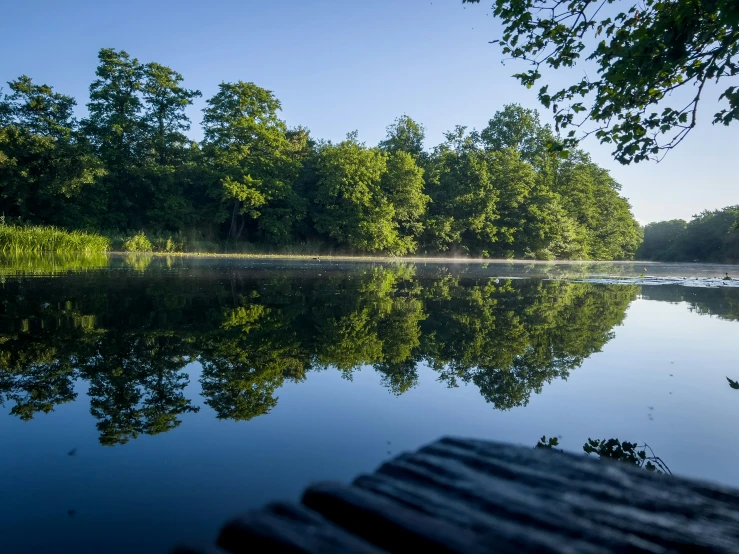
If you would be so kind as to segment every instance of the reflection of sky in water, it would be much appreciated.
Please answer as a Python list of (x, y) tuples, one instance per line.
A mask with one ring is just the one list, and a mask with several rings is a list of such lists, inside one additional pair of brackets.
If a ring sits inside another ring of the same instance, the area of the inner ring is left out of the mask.
[[(561, 436), (560, 445), (578, 452), (588, 437), (646, 441), (675, 473), (713, 480), (739, 487), (739, 432), (736, 425), (739, 392), (728, 387), (726, 376), (739, 379), (738, 323), (691, 312), (686, 302), (673, 303), (640, 298), (631, 303), (623, 326), (614, 327), (615, 337), (563, 380), (545, 384), (542, 393), (532, 395), (528, 406), (500, 412), (487, 404), (474, 383), (451, 389), (437, 379), (437, 373), (421, 365), (418, 386), (397, 397), (381, 384), (381, 375), (369, 366), (354, 373), (351, 382), (335, 370), (313, 371), (300, 383), (286, 382), (275, 394), (280, 399), (271, 413), (243, 423), (217, 419), (213, 410), (202, 402), (199, 363), (188, 364), (190, 380), (184, 395), (202, 408), (199, 413), (184, 413), (180, 427), (156, 436), (142, 435), (122, 446), (100, 447), (85, 382), (77, 381), (78, 400), (27, 422), (5, 415), (11, 407), (6, 404), (0, 417), (0, 496), (0, 519), (5, 552), (115, 552), (138, 551), (165, 552), (173, 540), (201, 542), (212, 538), (226, 517), (275, 499), (295, 499), (308, 482), (324, 479), (349, 480), (360, 472), (370, 471), (388, 457), (447, 435), (487, 438), (533, 446), (542, 435)], [(687, 289), (674, 287), (663, 292), (664, 300), (681, 300)], [(66, 455), (75, 446), (76, 456)]]

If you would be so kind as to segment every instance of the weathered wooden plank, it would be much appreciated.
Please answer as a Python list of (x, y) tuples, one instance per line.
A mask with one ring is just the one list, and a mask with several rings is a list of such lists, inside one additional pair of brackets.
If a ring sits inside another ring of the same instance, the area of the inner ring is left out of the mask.
[(179, 546), (171, 551), (171, 554), (228, 554), (227, 552), (215, 546), (195, 547), (183, 546)]
[(698, 549), (716, 552), (735, 552), (739, 547), (739, 494), (726, 488), (648, 473), (625, 464), (602, 462), (577, 455), (538, 451), (491, 443), (445, 439), (414, 454), (402, 456), (382, 466), (375, 475), (358, 479), (355, 486), (373, 491), (397, 502), (411, 503), (419, 510), (432, 511), (440, 517), (453, 519), (459, 525), (495, 528), (503, 520), (556, 534), (561, 540), (578, 538), (592, 545), (606, 546), (610, 551), (635, 548), (647, 551)]
[(308, 488), (302, 499), (303, 504), (350, 532), (386, 550), (394, 552), (405, 548), (420, 552), (439, 553), (468, 552), (472, 554), (486, 551), (475, 544), (476, 534), (450, 523), (361, 489), (332, 483), (324, 483)]
[[(481, 511), (479, 507), (467, 504), (465, 498), (455, 498), (451, 495), (438, 493), (431, 489), (422, 489), (411, 482), (405, 482), (381, 476), (368, 476), (357, 480), (355, 486), (385, 497), (397, 505), (402, 505), (427, 514), (438, 521), (446, 521), (475, 536), (469, 544), (481, 545), (482, 551), (490, 552), (491, 545), (495, 547), (495, 552), (548, 552), (555, 553), (580, 552), (592, 554), (609, 552), (596, 543), (592, 544), (578, 538), (575, 534), (568, 536), (551, 527), (538, 528), (529, 521), (505, 516), (504, 514)], [(457, 552), (464, 552), (469, 549), (463, 546)]]
[(218, 538), (218, 546), (233, 554), (243, 554), (257, 552), (267, 552), (279, 554), (292, 554), (315, 553), (338, 554), (347, 552), (361, 554), (381, 554), (381, 550), (356, 537), (305, 507), (281, 503), (274, 503), (261, 510), (249, 512), (231, 521), (222, 529)]
[(385, 463), (373, 475), (359, 476), (352, 485), (323, 484), (310, 487), (303, 496), (302, 506), (275, 504), (232, 521), (222, 531), (217, 544), (232, 554), (267, 551), (299, 553), (340, 552), (376, 553), (380, 552), (471, 553), (543, 552), (561, 554), (597, 554), (609, 552), (642, 552), (659, 553), (684, 552), (739, 552), (739, 491), (712, 484), (655, 474), (621, 463), (603, 461), (578, 455), (479, 441), (448, 438)]

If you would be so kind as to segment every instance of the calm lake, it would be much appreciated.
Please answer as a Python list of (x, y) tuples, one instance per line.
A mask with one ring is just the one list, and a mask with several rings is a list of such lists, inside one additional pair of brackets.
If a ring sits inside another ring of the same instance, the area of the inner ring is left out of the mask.
[(614, 438), (648, 444), (673, 472), (739, 487), (739, 394), (726, 378), (739, 379), (739, 282), (720, 282), (726, 272), (739, 278), (739, 267), (649, 264), (371, 263), (95, 256), (79, 260), (49, 258), (0, 260), (0, 533), (3, 553), (165, 552), (176, 543), (204, 544), (213, 540), (222, 522), (237, 513), (275, 499), (296, 500), (307, 483), (327, 479), (347, 481), (398, 454), (447, 435), (482, 438), (534, 446), (542, 435), (559, 437), (562, 448), (580, 452), (588, 438)]

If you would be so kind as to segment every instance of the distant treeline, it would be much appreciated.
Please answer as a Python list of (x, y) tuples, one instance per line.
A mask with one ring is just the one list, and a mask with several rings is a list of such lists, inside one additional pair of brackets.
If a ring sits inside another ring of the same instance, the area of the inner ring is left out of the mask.
[(387, 138), (374, 147), (359, 141), (355, 132), (339, 143), (316, 139), (303, 127), (290, 128), (278, 117), (281, 105), (271, 92), (248, 82), (220, 83), (218, 93), (207, 101), (202, 122), (204, 138), (199, 144), (186, 137), (191, 124), (185, 110), (201, 92), (184, 88), (181, 74), (157, 63), (142, 63), (125, 52), (103, 48), (87, 106), (88, 116), (78, 122), (73, 115), (75, 100), (25, 76), (9, 82), (9, 92), (0, 95), (0, 209), (8, 220), (117, 234), (144, 230), (151, 236), (175, 235), (179, 239), (242, 242), (278, 247), (306, 243), (355, 252), (470, 254), (478, 256), (589, 259), (633, 259), (642, 234), (617, 183), (585, 153), (576, 149), (553, 156), (549, 148), (557, 139), (549, 127), (540, 124), (537, 113), (512, 104), (497, 113), (482, 132), (459, 126), (446, 134), (446, 141), (430, 150), (424, 150), (424, 127), (404, 115), (388, 127)]
[(732, 263), (739, 262), (739, 204), (718, 210), (706, 211), (694, 216), (689, 223), (680, 219), (650, 223), (644, 227), (644, 239), (637, 253), (638, 259), (663, 261)]

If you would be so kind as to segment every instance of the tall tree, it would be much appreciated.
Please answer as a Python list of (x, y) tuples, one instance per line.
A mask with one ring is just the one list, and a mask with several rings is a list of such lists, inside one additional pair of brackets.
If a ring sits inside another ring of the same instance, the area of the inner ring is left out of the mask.
[(644, 228), (644, 239), (639, 248), (636, 255), (638, 259), (653, 260), (674, 260), (680, 257), (681, 242), (684, 236), (688, 223), (680, 218), (675, 220), (655, 222), (647, 224)]
[(98, 53), (99, 64), (96, 71), (97, 78), (90, 86), (90, 101), (87, 106), (89, 114), (83, 125), (84, 131), (95, 147), (108, 172), (103, 182), (103, 191), (108, 200), (108, 211), (100, 225), (115, 229), (129, 229), (143, 226), (147, 206), (151, 203), (151, 193), (142, 182), (140, 168), (146, 145), (144, 141), (143, 103), (141, 95), (145, 74), (143, 64), (126, 52), (105, 48)]
[(406, 253), (415, 251), (417, 247), (417, 241), (423, 232), (423, 219), (425, 215), (427, 205), (430, 199), (424, 192), (424, 170), (418, 166), (411, 154), (403, 151), (398, 151), (388, 155), (386, 171), (381, 180), (381, 187), (390, 204), (394, 207), (393, 222), (397, 229), (399, 244), (396, 251)]
[(318, 231), (337, 241), (359, 251), (370, 252), (403, 250), (395, 221), (395, 209), (382, 188), (382, 179), (387, 170), (387, 154), (376, 148), (369, 148), (357, 141), (355, 135), (351, 134), (346, 140), (336, 145), (326, 144), (320, 148), (317, 169), (317, 181), (313, 200), (314, 204), (313, 218)]
[(739, 260), (739, 206), (731, 206), (718, 210), (706, 210), (696, 215), (688, 222), (677, 220), (657, 222), (646, 225), (644, 229), (644, 241), (640, 247), (637, 256), (641, 259), (672, 261), (734, 263)]
[(147, 210), (147, 219), (152, 227), (173, 230), (180, 230), (195, 225), (206, 213), (198, 215), (197, 210), (203, 199), (202, 188), (193, 164), (199, 162), (199, 148), (184, 135), (190, 128), (190, 121), (185, 111), (201, 93), (196, 90), (190, 90), (182, 87), (183, 76), (168, 67), (152, 62), (144, 66), (141, 91), (143, 106), (142, 119), (146, 156), (143, 161), (142, 176), (152, 193), (152, 201)]
[(620, 185), (609, 175), (608, 171), (594, 164), (586, 153), (576, 150), (570, 159), (561, 164), (556, 177), (554, 189), (561, 197), (566, 210), (585, 231), (587, 238), (587, 256), (593, 259), (632, 259), (642, 239), (641, 228), (633, 217), (629, 203), (619, 195)]
[(584, 233), (578, 232), (576, 223), (567, 213), (558, 194), (552, 191), (533, 166), (523, 160), (521, 154), (512, 147), (488, 153), (488, 163), (494, 182), (495, 189), (499, 191), (498, 208), (500, 215), (498, 222), (499, 230), (497, 242), (488, 249), (497, 257), (549, 259), (560, 258), (568, 259), (584, 257), (586, 245)]
[(445, 251), (453, 249), (484, 255), (497, 239), (499, 229), (497, 221), (500, 217), (498, 209), (499, 192), (494, 185), (494, 176), (490, 170), (486, 154), (480, 147), (480, 138), (476, 132), (467, 133), (466, 128), (459, 126), (446, 134), (446, 142), (436, 148), (429, 166), (429, 176), (427, 180), (427, 191), (431, 199), (424, 240), (427, 250)]
[(236, 83), (222, 83), (217, 94), (207, 101), (208, 106), (204, 111), (203, 127), (205, 134), (203, 149), (213, 172), (211, 194), (221, 207), (217, 219), (228, 224), (228, 237), (234, 240), (241, 237), (247, 222), (266, 239), (277, 242), (285, 241), (290, 235), (297, 216), (289, 207), (295, 200), (292, 185), (299, 168), (294, 155), (294, 148), (287, 136), (287, 126), (277, 115), (282, 106), (272, 92), (250, 83), (240, 81)]
[(28, 76), (22, 76), (8, 83), (12, 94), (0, 98), (0, 110), (5, 116), (0, 132), (0, 194), (5, 215), (39, 223), (83, 227), (90, 222), (81, 216), (82, 206), (75, 201), (85, 189), (90, 187), (103, 172), (84, 138), (80, 134), (73, 114), (74, 98), (55, 92), (49, 85), (36, 85)]

